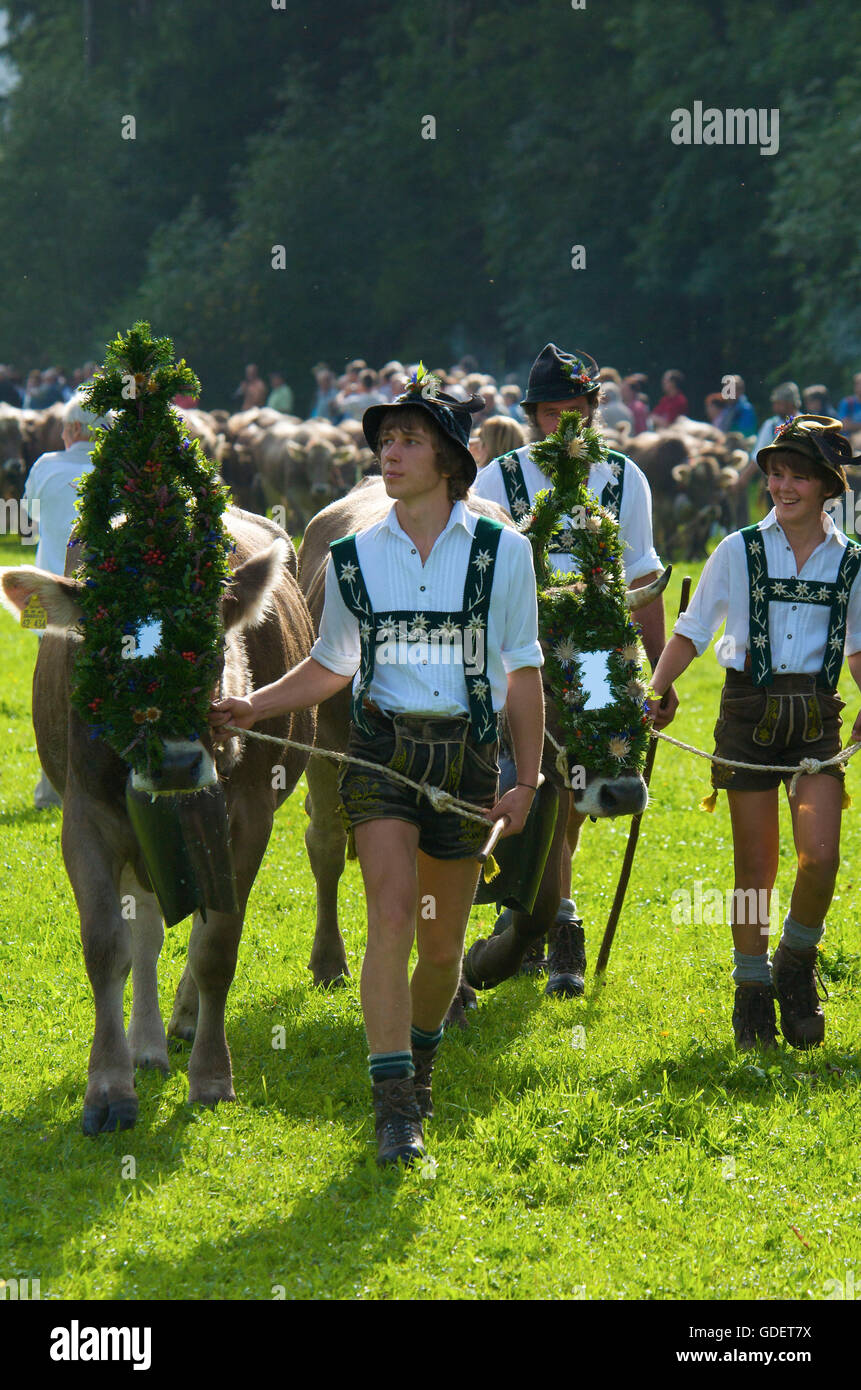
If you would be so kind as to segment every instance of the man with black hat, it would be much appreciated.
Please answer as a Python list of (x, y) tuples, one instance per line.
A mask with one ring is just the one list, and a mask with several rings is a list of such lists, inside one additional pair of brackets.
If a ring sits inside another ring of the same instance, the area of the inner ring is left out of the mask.
[[(633, 461), (617, 451), (608, 449), (605, 460), (591, 468), (587, 486), (619, 521), (624, 550), (625, 579), (629, 587), (637, 588), (654, 581), (662, 567), (653, 543), (651, 491), (645, 476)], [(596, 413), (602, 384), (596, 362), (585, 352), (568, 353), (549, 342), (536, 359), (529, 374), (528, 389), (522, 405), (530, 424), (533, 443), (555, 432), (562, 411), (577, 410), (591, 424)], [(480, 472), (472, 490), (474, 494), (499, 503), (518, 521), (528, 514), (537, 493), (553, 486), (531, 457), (531, 443), (488, 463)], [(586, 964), (584, 929), (570, 896), (564, 896), (551, 936), (546, 993), (582, 994)], [(646, 605), (638, 614), (646, 654), (654, 667), (663, 649), (665, 640), (663, 600)], [(564, 536), (548, 558), (555, 569), (570, 573), (576, 561), (564, 547)], [(679, 700), (671, 687), (664, 707), (655, 713), (655, 727), (660, 729), (673, 720)], [(585, 817), (572, 810), (569, 821), (568, 844), (574, 853)], [(526, 970), (545, 966), (541, 944), (527, 955)], [(570, 895), (570, 859), (565, 858), (563, 891)]]
[[(715, 651), (726, 676), (715, 734), (715, 755), (732, 763), (799, 767), (806, 758), (823, 763), (839, 753), (842, 701), (836, 691), (845, 653), (854, 680), (861, 689), (861, 548), (838, 529), (823, 504), (847, 490), (845, 468), (852, 450), (836, 418), (801, 414), (779, 426), (773, 443), (759, 450), (757, 458), (775, 506), (763, 521), (726, 536), (709, 558), (688, 611), (679, 618), (652, 679), (657, 697), (708, 647), (724, 620), (727, 628)], [(831, 763), (798, 776), (794, 791), (788, 773), (712, 764), (713, 793), (704, 807), (714, 809), (718, 789), (726, 789), (732, 818), (735, 878), (732, 921), (735, 993), (733, 1024), (738, 1048), (775, 1045), (774, 994), (780, 1006), (782, 1032), (790, 1045), (805, 1049), (823, 1041), (826, 1021), (816, 990), (816, 958), (836, 880), (845, 765)], [(791, 901), (773, 961), (768, 960), (769, 902), (779, 862), (779, 786), (787, 783), (798, 866)], [(853, 725), (850, 742), (861, 741), (861, 713)]]
[[(362, 870), (368, 906), (368, 942), (362, 969), (361, 990), (373, 1087), (379, 1163), (410, 1162), (424, 1154), (422, 1119), (432, 1114), (431, 1073), (446, 1014), (458, 986), (465, 931), (479, 873), (476, 855), (495, 818), (508, 817), (507, 834), (522, 830), (536, 789), (543, 741), (543, 702), (534, 569), (530, 544), (516, 530), (471, 512), (463, 501), (477, 470), (468, 448), (471, 416), (483, 407), (479, 397), (464, 403), (442, 393), (437, 380), (421, 368), (396, 402), (369, 408), (362, 419), (366, 440), (379, 458), (384, 484), (394, 504), (382, 521), (332, 544), (319, 637), (309, 658), (278, 681), (244, 699), (225, 699), (212, 707), (211, 721), (248, 727), (260, 718), (319, 704), (353, 682), (349, 754), (380, 766), (380, 772), (348, 763), (340, 779), (341, 797)], [(387, 768), (487, 809), (487, 827), (449, 810), (437, 811), (423, 795), (386, 777)], [(519, 782), (498, 800), (497, 716), (504, 704), (512, 733)], [(419, 959), (410, 980), (409, 957), (415, 939)]]

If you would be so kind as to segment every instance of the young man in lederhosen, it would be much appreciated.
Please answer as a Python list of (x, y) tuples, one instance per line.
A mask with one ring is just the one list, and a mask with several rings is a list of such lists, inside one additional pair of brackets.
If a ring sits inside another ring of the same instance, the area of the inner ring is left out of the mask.
[[(825, 760), (839, 752), (842, 702), (835, 692), (845, 653), (854, 681), (861, 687), (861, 548), (838, 529), (823, 504), (847, 490), (845, 466), (852, 450), (836, 419), (800, 414), (779, 428), (774, 443), (758, 451), (774, 506), (763, 522), (727, 536), (710, 557), (687, 613), (679, 618), (652, 680), (658, 697), (709, 644), (725, 619), (727, 630), (715, 649), (726, 676), (715, 734), (717, 755), (728, 760), (793, 767), (806, 758)], [(733, 1024), (738, 1048), (775, 1044), (775, 991), (785, 1039), (801, 1049), (823, 1041), (826, 1022), (816, 988), (816, 957), (836, 879), (843, 794), (843, 764), (798, 777), (796, 794), (789, 798), (797, 858), (796, 878), (779, 945), (769, 963), (767, 903), (775, 881), (779, 856), (778, 787), (791, 779), (782, 773), (750, 771), (712, 764), (712, 787), (728, 791), (736, 866), (733, 918), (735, 1001)], [(851, 741), (861, 740), (861, 714), (852, 728)]]
[[(592, 467), (587, 485), (619, 522), (624, 551), (625, 580), (629, 587), (640, 588), (656, 579), (662, 565), (653, 544), (651, 491), (644, 474), (629, 457), (610, 449), (606, 461)], [(601, 385), (597, 363), (585, 352), (569, 353), (547, 343), (531, 368), (526, 396), (521, 404), (527, 416), (533, 443), (556, 431), (562, 411), (577, 410), (590, 424), (597, 413)], [(537, 493), (554, 486), (531, 457), (531, 443), (489, 462), (479, 473), (471, 492), (500, 504), (518, 521), (528, 514)], [(565, 855), (563, 866), (562, 902), (550, 939), (547, 993), (582, 994), (586, 964), (584, 927), (571, 900), (571, 860)], [(638, 611), (646, 654), (654, 667), (666, 642), (662, 599)], [(555, 569), (568, 573), (575, 563), (563, 536), (551, 545), (549, 559)], [(655, 714), (655, 728), (662, 728), (673, 719), (679, 701), (671, 688), (665, 707)], [(568, 844), (573, 855), (585, 817), (571, 810), (568, 828)], [(539, 946), (526, 955), (525, 968), (544, 967), (543, 947)]]
[[(270, 687), (212, 706), (212, 723), (234, 722), (244, 727), (273, 714), (320, 703), (354, 681), (348, 752), (380, 765), (380, 773), (347, 764), (339, 786), (362, 870), (368, 907), (368, 941), (360, 980), (381, 1163), (412, 1161), (424, 1153), (422, 1119), (432, 1113), (431, 1072), (445, 1017), (458, 986), (465, 931), (480, 869), (475, 856), (490, 830), (451, 811), (436, 811), (425, 796), (385, 777), (387, 767), (488, 809), (489, 820), (509, 816), (508, 834), (522, 830), (537, 783), (543, 739), (543, 709), (534, 571), (530, 544), (517, 531), (469, 511), (463, 500), (477, 469), (468, 448), (471, 415), (483, 402), (462, 402), (439, 392), (437, 380), (425, 374), (391, 405), (372, 406), (362, 418), (366, 439), (378, 457), (392, 507), (383, 521), (331, 545), (320, 634), (309, 658)], [(497, 717), (504, 704), (512, 731), (519, 783), (498, 801)], [(408, 959), (415, 939), (419, 959), (410, 980)]]

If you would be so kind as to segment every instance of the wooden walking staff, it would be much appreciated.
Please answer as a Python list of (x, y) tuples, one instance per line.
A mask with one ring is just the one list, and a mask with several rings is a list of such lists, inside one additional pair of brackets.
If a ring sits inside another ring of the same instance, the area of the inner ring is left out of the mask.
[[(627, 889), (638, 840), (643, 812), (633, 817), (619, 879), (594, 971), (596, 978), (600, 977), (605, 971)], [(643, 775), (645, 783), (648, 788), (654, 763), (658, 740), (653, 737), (648, 750)], [(690, 598), (691, 578), (687, 575), (682, 582), (678, 616), (685, 612)], [(661, 702), (662, 707), (667, 699), (666, 693)]]

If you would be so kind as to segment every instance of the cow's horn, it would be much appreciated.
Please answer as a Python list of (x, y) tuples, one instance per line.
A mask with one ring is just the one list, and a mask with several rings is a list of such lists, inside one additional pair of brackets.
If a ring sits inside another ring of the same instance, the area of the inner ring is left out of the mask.
[(669, 581), (672, 571), (672, 565), (668, 565), (653, 583), (634, 589), (630, 588), (626, 590), (626, 601), (631, 612), (635, 611), (651, 602), (663, 592)]

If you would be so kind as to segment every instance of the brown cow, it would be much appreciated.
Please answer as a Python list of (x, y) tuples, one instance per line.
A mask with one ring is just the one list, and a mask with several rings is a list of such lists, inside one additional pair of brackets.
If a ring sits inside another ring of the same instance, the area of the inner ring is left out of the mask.
[[(79, 910), (84, 956), (94, 995), (96, 1018), (83, 1120), (87, 1135), (133, 1126), (139, 1108), (134, 1085), (134, 1066), (169, 1069), (165, 1032), (158, 1004), (156, 967), (164, 933), (162, 917), (125, 804), (128, 767), (102, 740), (92, 738), (68, 699), (77, 641), (71, 632), (81, 615), (75, 598), (81, 582), (27, 567), (0, 570), (0, 597), (17, 614), (35, 593), (48, 616), (49, 631), (40, 645), (33, 686), (33, 719), (39, 756), (52, 784), (63, 793), (62, 851)], [(160, 787), (197, 794), (198, 811), (204, 848), (210, 845), (217, 807), (226, 804), (239, 910), (196, 912), (189, 942), (188, 964), (177, 994), (168, 1034), (194, 1042), (189, 1061), (189, 1099), (206, 1104), (235, 1099), (224, 1023), (225, 1001), (234, 972), (247, 899), (269, 839), (275, 810), (293, 789), (305, 766), (307, 755), (234, 736), (214, 748), (208, 724), (194, 743), (166, 741)], [(222, 602), (226, 632), (220, 693), (242, 694), (274, 680), (307, 656), (314, 638), (310, 617), (295, 579), (296, 559), (290, 539), (273, 522), (230, 508), (224, 521), (237, 546), (231, 560), (234, 584)], [(313, 710), (262, 722), (261, 732), (313, 742), (315, 724)], [(131, 967), (134, 998), (127, 1038), (123, 1024), (123, 990)], [(131, 923), (121, 910), (121, 900), (131, 893), (136, 908)], [(214, 783), (210, 796), (198, 789)]]

